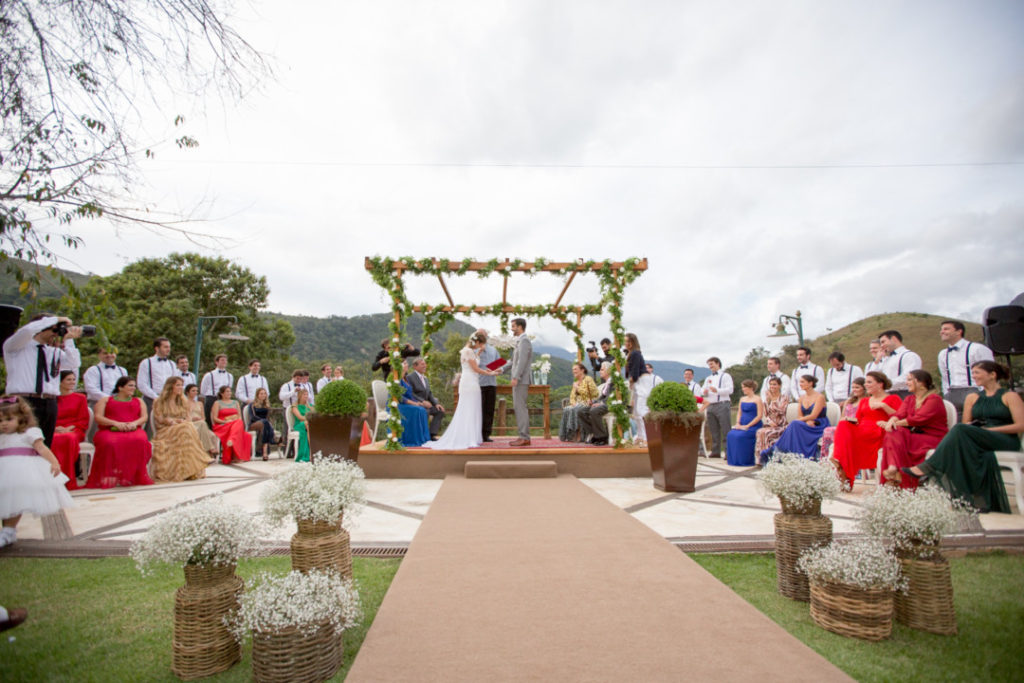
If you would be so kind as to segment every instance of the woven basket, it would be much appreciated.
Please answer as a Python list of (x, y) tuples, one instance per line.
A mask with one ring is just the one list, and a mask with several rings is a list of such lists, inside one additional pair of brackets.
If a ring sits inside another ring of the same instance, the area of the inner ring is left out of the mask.
[(298, 520), (298, 531), (291, 539), (291, 547), (292, 569), (305, 572), (314, 569), (335, 569), (342, 577), (352, 578), (352, 560), (349, 534), (341, 526), (341, 520), (335, 523), (315, 522), (307, 520)]
[(822, 500), (819, 498), (813, 498), (807, 502), (802, 504), (798, 504), (783, 497), (779, 497), (783, 513), (793, 515), (808, 515), (817, 516), (821, 515), (821, 510)]
[(896, 621), (912, 628), (942, 635), (956, 635), (957, 629), (950, 569), (948, 561), (940, 555), (928, 558), (908, 557), (901, 557), (902, 573), (908, 579), (909, 585), (906, 593), (895, 593), (894, 600)]
[(172, 672), (179, 678), (187, 680), (205, 677), (227, 670), (241, 659), (241, 645), (222, 622), (224, 615), (238, 607), (238, 598), (243, 590), (243, 581), (234, 574), (235, 569), (233, 565), (185, 565), (184, 570), (186, 583), (175, 592), (174, 611)]
[(271, 633), (254, 632), (252, 654), (254, 679), (259, 682), (317, 682), (329, 679), (341, 668), (343, 657), (342, 633), (335, 633), (330, 623), (325, 623), (307, 634), (294, 627)]
[(777, 585), (779, 593), (792, 599), (806, 602), (810, 600), (810, 596), (807, 576), (797, 568), (797, 562), (801, 554), (811, 548), (826, 545), (832, 541), (833, 526), (830, 517), (779, 513), (774, 516), (775, 540), (775, 552), (777, 572)]
[(886, 589), (863, 589), (852, 585), (811, 580), (810, 585), (810, 614), (815, 623), (825, 629), (841, 635), (872, 641), (882, 640), (890, 637), (892, 630), (893, 608), (893, 591)]

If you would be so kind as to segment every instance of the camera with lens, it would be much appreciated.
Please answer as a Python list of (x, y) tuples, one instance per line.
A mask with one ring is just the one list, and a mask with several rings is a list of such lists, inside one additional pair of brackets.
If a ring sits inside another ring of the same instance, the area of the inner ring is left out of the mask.
[[(68, 333), (69, 327), (65, 322), (61, 321), (50, 328), (56, 336), (63, 337)], [(96, 334), (96, 327), (92, 325), (81, 325), (81, 338), (94, 337)]]
[(598, 352), (596, 342), (592, 340), (587, 343), (589, 344), (586, 351), (589, 356), (596, 356)]

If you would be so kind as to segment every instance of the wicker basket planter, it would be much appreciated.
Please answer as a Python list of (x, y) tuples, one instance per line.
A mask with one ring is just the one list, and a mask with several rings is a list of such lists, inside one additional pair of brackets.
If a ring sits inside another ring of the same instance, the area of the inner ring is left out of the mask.
[(893, 591), (886, 589), (866, 589), (847, 584), (810, 580), (810, 614), (815, 623), (825, 629), (841, 635), (872, 641), (877, 641), (889, 638), (892, 630), (893, 608), (894, 603)]
[(301, 519), (297, 520), (298, 531), (292, 536), (290, 545), (293, 570), (305, 571), (312, 569), (335, 570), (343, 577), (352, 578), (352, 562), (349, 532), (341, 528), (341, 517), (334, 523), (330, 523)]
[[(832, 520), (819, 514), (793, 514), (783, 512), (774, 516), (776, 566), (777, 570), (777, 585), (779, 593), (792, 599), (805, 602), (810, 600), (808, 577), (796, 566), (800, 555), (810, 548), (827, 545), (832, 539), (833, 529)], [(817, 506), (820, 511), (820, 499)]]
[(812, 498), (802, 503), (793, 502), (783, 497), (780, 497), (781, 508), (784, 514), (793, 515), (801, 515), (820, 516), (822, 502), (821, 498)]
[(342, 633), (335, 631), (329, 622), (325, 622), (310, 632), (291, 627), (270, 633), (253, 632), (253, 667), (254, 679), (259, 682), (313, 683), (329, 679), (341, 668), (343, 657)]
[(942, 635), (955, 635), (957, 631), (950, 567), (948, 561), (938, 553), (927, 557), (908, 556), (900, 558), (903, 575), (907, 578), (908, 586), (906, 593), (896, 593), (894, 600), (896, 621), (912, 628)]
[(241, 645), (223, 623), (224, 616), (238, 607), (238, 598), (243, 590), (243, 582), (235, 573), (235, 564), (227, 565), (185, 565), (184, 570), (186, 583), (175, 592), (174, 607), (172, 672), (179, 678), (187, 680), (205, 677), (227, 670), (241, 659)]

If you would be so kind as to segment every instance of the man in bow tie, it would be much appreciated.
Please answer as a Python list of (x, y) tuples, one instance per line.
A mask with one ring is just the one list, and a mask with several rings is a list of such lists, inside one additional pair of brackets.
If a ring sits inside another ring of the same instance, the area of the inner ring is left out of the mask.
[(734, 389), (733, 381), (729, 373), (721, 370), (721, 360), (717, 357), (711, 357), (706, 361), (711, 373), (703, 382), (702, 393), (707, 425), (707, 431), (711, 432), (712, 445), (708, 458), (720, 458), (731, 426), (730, 412), (731, 404), (731, 395)]
[(922, 368), (922, 362), (919, 355), (903, 346), (902, 335), (896, 330), (887, 330), (878, 336), (883, 348), (888, 355), (883, 362), (883, 372), (892, 382), (892, 387), (889, 393), (897, 394), (902, 400), (910, 394), (906, 382), (909, 371)]
[(887, 355), (881, 345), (880, 341), (876, 339), (869, 342), (869, 353), (871, 360), (864, 366), (863, 371), (864, 376), (873, 371), (884, 372), (884, 360)]
[(116, 364), (117, 352), (116, 347), (111, 346), (99, 349), (98, 356), (99, 362), (87, 369), (83, 376), (83, 381), (89, 407), (92, 408), (101, 398), (108, 397), (112, 394), (116, 382), (119, 378), (128, 374), (125, 368)]
[(763, 402), (767, 402), (767, 397), (770, 379), (774, 377), (779, 380), (781, 387), (781, 396), (788, 396), (790, 393), (790, 378), (781, 371), (781, 360), (777, 357), (769, 357), (766, 362), (768, 374), (764, 379), (761, 387), (760, 394)]
[(186, 387), (192, 384), (197, 384), (196, 376), (189, 369), (189, 362), (187, 356), (182, 354), (175, 357), (177, 369), (176, 368), (175, 376), (180, 376), (183, 381), (183, 386)]
[(971, 365), (983, 360), (994, 361), (993, 352), (983, 344), (964, 339), (965, 327), (960, 321), (948, 320), (941, 323), (939, 333), (942, 340), (947, 346), (938, 353), (938, 366), (941, 382), (943, 397), (956, 407), (958, 420), (962, 417), (963, 405), (968, 394), (978, 391), (971, 374)]
[[(165, 381), (176, 373), (176, 365), (170, 360), (171, 342), (165, 337), (159, 337), (153, 341), (154, 355), (145, 359), (139, 364), (136, 382), (138, 390), (142, 393), (149, 414), (152, 414), (152, 405), (162, 390)], [(153, 437), (151, 425), (147, 423), (146, 431), (149, 437)]]
[(804, 393), (799, 386), (799, 378), (805, 375), (811, 375), (817, 378), (817, 386), (824, 386), (825, 376), (824, 370), (819, 366), (810, 361), (812, 353), (808, 347), (801, 346), (797, 349), (796, 353), (798, 364), (791, 374), (790, 390), (790, 394), (793, 400), (798, 400)]
[[(257, 359), (252, 359), (249, 364), (249, 372), (241, 376), (238, 380), (235, 390), (235, 398), (242, 404), (249, 404), (254, 400), (256, 391), (260, 388), (264, 388), (269, 392), (269, 388), (266, 378), (260, 375), (261, 367), (261, 362)], [(312, 393), (310, 397), (312, 400)]]
[(432, 440), (437, 440), (443, 418), (445, 414), (445, 407), (439, 403), (432, 393), (426, 374), (426, 361), (421, 357), (415, 357), (411, 364), (411, 371), (406, 376), (406, 381), (411, 386), (414, 397), (424, 403), (430, 418), (430, 434)]
[(204, 411), (208, 425), (212, 426), (210, 418), (210, 410), (216, 399), (217, 393), (222, 386), (232, 386), (234, 379), (232, 374), (227, 370), (228, 358), (225, 354), (218, 354), (215, 358), (215, 368), (204, 374), (200, 386), (200, 393), (203, 397), (204, 403)]
[(852, 394), (852, 383), (855, 378), (864, 377), (861, 369), (851, 364), (845, 362), (845, 355), (837, 350), (828, 356), (828, 360), (831, 366), (828, 370), (825, 385), (826, 400), (838, 403), (846, 401)]

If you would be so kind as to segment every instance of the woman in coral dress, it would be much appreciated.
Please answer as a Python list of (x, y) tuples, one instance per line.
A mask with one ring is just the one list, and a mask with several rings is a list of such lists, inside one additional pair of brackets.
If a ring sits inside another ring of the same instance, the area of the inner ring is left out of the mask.
[(850, 489), (858, 472), (863, 469), (874, 469), (877, 463), (879, 450), (882, 446), (885, 432), (882, 426), (901, 407), (901, 401), (897, 396), (885, 393), (891, 386), (890, 380), (882, 372), (870, 371), (864, 378), (864, 386), (867, 396), (858, 402), (854, 418), (843, 418), (836, 427), (832, 458), (845, 489)]
[(205, 478), (205, 470), (211, 459), (202, 446), (198, 433), (192, 425), (192, 414), (183, 392), (184, 383), (182, 377), (169, 377), (153, 406), (153, 418), (155, 434), (152, 444), (153, 449), (152, 466), (153, 478), (159, 482), (176, 482)]
[(229, 464), (234, 460), (249, 461), (251, 457), (251, 438), (245, 428), (239, 403), (231, 398), (231, 388), (226, 385), (220, 388), (217, 393), (217, 399), (211, 407), (211, 420), (213, 424), (213, 430), (221, 440), (222, 448), (222, 460), (223, 464)]
[(74, 490), (78, 488), (74, 465), (79, 461), (80, 445), (84, 440), (89, 426), (89, 416), (86, 396), (74, 392), (76, 378), (74, 372), (63, 370), (60, 374), (60, 394), (58, 398), (58, 414), (51, 449), (60, 464), (61, 471), (69, 478), (65, 485), (68, 490)]
[[(889, 470), (915, 466), (923, 461), (929, 450), (936, 448), (948, 431), (948, 419), (943, 400), (934, 390), (934, 383), (929, 372), (922, 370), (913, 370), (908, 374), (907, 383), (911, 393), (884, 427), (886, 433), (884, 437), (881, 480), (883, 484), (891, 478)], [(914, 477), (896, 477), (901, 488), (916, 488), (918, 483)]]
[(95, 406), (95, 419), (98, 428), (93, 440), (96, 451), (85, 488), (109, 488), (115, 486), (149, 485), (154, 483), (146, 471), (152, 452), (151, 445), (143, 428), (149, 417), (144, 403), (134, 396), (136, 385), (134, 378), (125, 376), (118, 379), (112, 396), (100, 399)]

